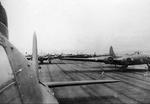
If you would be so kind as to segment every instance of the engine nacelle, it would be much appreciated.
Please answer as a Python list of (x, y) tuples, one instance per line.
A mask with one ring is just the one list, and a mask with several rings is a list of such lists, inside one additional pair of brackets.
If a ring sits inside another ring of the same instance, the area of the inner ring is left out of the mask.
[(113, 57), (109, 57), (105, 59), (105, 63), (110, 64), (114, 63), (113, 62)]
[(135, 60), (132, 58), (127, 58), (125, 61), (126, 64), (130, 64)]

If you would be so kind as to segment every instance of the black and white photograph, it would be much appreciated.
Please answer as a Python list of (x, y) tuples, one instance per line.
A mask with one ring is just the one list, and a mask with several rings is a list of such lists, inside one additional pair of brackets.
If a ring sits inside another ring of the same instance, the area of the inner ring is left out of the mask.
[(150, 0), (0, 0), (0, 104), (150, 104)]

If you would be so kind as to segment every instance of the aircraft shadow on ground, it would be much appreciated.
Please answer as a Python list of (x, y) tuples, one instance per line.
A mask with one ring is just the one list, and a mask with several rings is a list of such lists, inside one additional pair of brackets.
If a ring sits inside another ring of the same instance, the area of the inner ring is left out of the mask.
[(107, 99), (114, 99), (115, 102), (117, 99), (120, 104), (122, 103), (115, 97), (113, 96), (99, 96), (101, 97), (97, 96), (99, 97), (85, 97), (71, 98), (58, 98), (59, 103), (62, 104), (106, 104), (107, 101), (108, 103), (109, 104), (111, 103), (110, 100)]

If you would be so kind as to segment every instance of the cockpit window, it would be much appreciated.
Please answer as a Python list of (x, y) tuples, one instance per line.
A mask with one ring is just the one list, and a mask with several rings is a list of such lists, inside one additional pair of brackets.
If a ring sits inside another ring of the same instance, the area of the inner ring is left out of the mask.
[(12, 70), (10, 64), (6, 53), (3, 47), (1, 45), (0, 47), (0, 85), (4, 84), (4, 83), (13, 78)]

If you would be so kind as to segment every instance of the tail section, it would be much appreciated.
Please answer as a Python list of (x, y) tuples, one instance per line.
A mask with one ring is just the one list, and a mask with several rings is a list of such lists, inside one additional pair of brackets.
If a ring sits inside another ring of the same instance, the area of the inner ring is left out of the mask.
[(113, 50), (113, 47), (111, 46), (109, 51), (109, 55), (113, 57), (114, 59), (116, 56)]
[(39, 79), (38, 66), (38, 55), (37, 44), (37, 40), (36, 33), (34, 33), (33, 40), (33, 44), (32, 55), (32, 59), (33, 69), (36, 73), (38, 79)]

